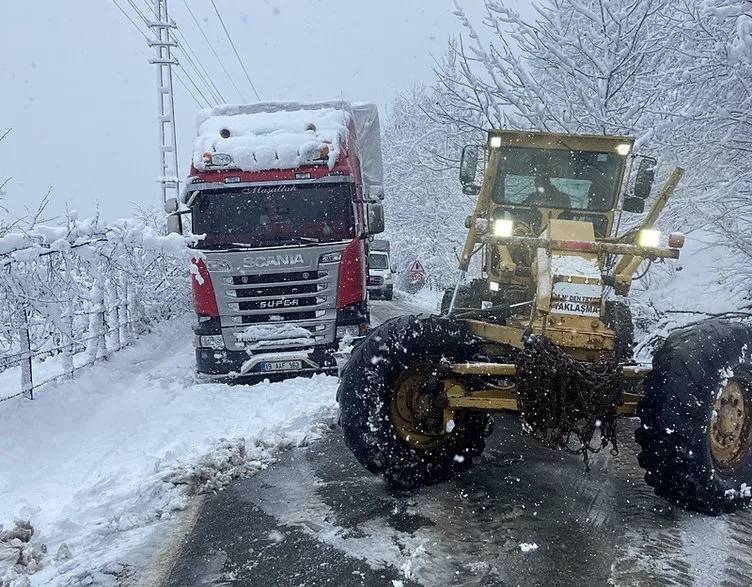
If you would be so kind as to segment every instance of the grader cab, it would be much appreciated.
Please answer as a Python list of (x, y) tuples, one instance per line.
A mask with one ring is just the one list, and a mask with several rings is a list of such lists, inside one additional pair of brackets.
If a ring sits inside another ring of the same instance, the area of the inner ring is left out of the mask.
[[(464, 193), (478, 196), (475, 209), (466, 221), (467, 237), (460, 259), (458, 284), (443, 295), (441, 316), (403, 316), (380, 325), (357, 347), (342, 372), (339, 392), (340, 418), (346, 442), (360, 462), (392, 483), (406, 488), (439, 481), (464, 472), (484, 448), (494, 411), (518, 411), (524, 429), (544, 444), (588, 456), (608, 446), (616, 451), (618, 415), (641, 417), (635, 436), (642, 449), (638, 459), (656, 493), (689, 509), (715, 514), (735, 509), (751, 501), (752, 480), (752, 330), (738, 322), (707, 320), (672, 332), (656, 352), (652, 365), (637, 364), (632, 358), (633, 324), (625, 298), (643, 261), (677, 259), (685, 238), (677, 232), (663, 238), (654, 225), (684, 171), (677, 167), (644, 213), (654, 179), (655, 160), (633, 154), (633, 138), (492, 130), (484, 146), (467, 146), (463, 151), (460, 177)], [(464, 283), (474, 256), (480, 255), (480, 277)], [(644, 214), (631, 229), (620, 230), (624, 213)]]

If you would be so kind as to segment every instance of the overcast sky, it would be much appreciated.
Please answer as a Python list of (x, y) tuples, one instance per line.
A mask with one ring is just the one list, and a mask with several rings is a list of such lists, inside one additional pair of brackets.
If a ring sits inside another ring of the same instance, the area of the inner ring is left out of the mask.
[[(15, 214), (35, 205), (51, 185), (53, 189), (52, 211), (59, 213), (67, 202), (83, 216), (92, 215), (98, 202), (105, 218), (128, 215), (136, 202), (159, 203), (156, 112), (157, 104), (154, 66), (147, 64), (152, 51), (111, 0), (76, 0), (40, 3), (3, 1), (3, 16), (0, 20), (0, 48), (5, 58), (0, 62), (0, 134), (12, 126), (13, 131), (0, 145), (0, 181), (12, 175), (4, 204)], [(395, 95), (416, 83), (431, 83), (433, 59), (444, 51), (448, 37), (460, 31), (449, 0), (294, 0), (215, 0), (263, 100), (315, 100), (337, 98), (377, 102), (383, 109)], [(188, 14), (184, 0), (170, 0), (171, 15), (229, 103), (241, 101)], [(187, 0), (247, 101), (255, 100), (208, 0)], [(197, 105), (176, 81), (176, 103), (181, 177), (187, 173)], [(481, 0), (463, 2), (472, 14), (480, 15)], [(151, 0), (131, 0), (144, 11)], [(117, 0), (129, 12), (134, 14), (128, 0)]]

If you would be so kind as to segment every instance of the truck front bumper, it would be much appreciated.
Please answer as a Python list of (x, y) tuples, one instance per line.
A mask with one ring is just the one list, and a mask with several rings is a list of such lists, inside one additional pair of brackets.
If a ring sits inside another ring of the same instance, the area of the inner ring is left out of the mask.
[[(254, 355), (250, 355), (244, 351), (217, 350), (209, 348), (195, 348), (197, 373), (202, 377), (210, 379), (227, 379), (271, 375), (297, 375), (317, 373), (336, 373), (338, 369), (336, 353), (339, 347), (338, 343), (328, 345), (318, 345), (304, 349), (285, 349), (278, 352), (271, 351)], [(299, 361), (300, 367), (269, 370), (265, 367), (272, 363), (295, 363)]]

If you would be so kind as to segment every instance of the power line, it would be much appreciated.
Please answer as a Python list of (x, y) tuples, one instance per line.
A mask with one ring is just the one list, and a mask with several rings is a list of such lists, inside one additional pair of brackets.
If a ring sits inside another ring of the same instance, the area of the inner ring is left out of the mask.
[(127, 1), (133, 9), (147, 25), (148, 27), (149, 22), (150, 22), (148, 18), (142, 13), (133, 0), (127, 0)]
[[(183, 54), (194, 69), (199, 79), (207, 89), (210, 96), (216, 103), (224, 102), (225, 100), (221, 93), (213, 81), (208, 71), (178, 26), (176, 24), (175, 32), (180, 41), (175, 48)], [(128, 0), (134, 8), (148, 24), (145, 18), (135, 6), (131, 0)], [(147, 10), (152, 10), (149, 6), (149, 0), (143, 0)]]
[(192, 98), (196, 104), (200, 108), (204, 108), (202, 107), (206, 106), (199, 101), (179, 74), (177, 70), (175, 72), (177, 81), (179, 82)]
[[(203, 100), (204, 104), (202, 104), (193, 96), (199, 107), (212, 106), (212, 101), (208, 99), (204, 93), (200, 88), (187, 69), (184, 68), (183, 70), (186, 77), (195, 90)], [(151, 23), (150, 19), (142, 12), (133, 0), (127, 0), (128, 3), (145, 24), (148, 28)], [(209, 88), (209, 92), (211, 95), (211, 88), (201, 74), (195, 64), (191, 63), (196, 71), (201, 82)], [(179, 79), (182, 85), (187, 89), (187, 85), (184, 81)], [(183, 51), (183, 53), (187, 58), (190, 64), (191, 60), (190, 57)], [(147, 11), (151, 11), (152, 9), (147, 5)], [(175, 49), (182, 49), (176, 44)], [(156, 19), (159, 15), (154, 15)], [(148, 2), (148, 0), (143, 1)]]
[[(151, 40), (151, 37), (141, 29), (128, 12), (124, 10), (117, 0), (111, 0), (112, 2), (125, 17), (142, 36), (147, 42)], [(185, 89), (197, 105), (201, 108), (204, 106), (190, 89), (183, 79), (180, 70), (175, 70), (175, 74), (177, 79)]]
[(203, 28), (186, 0), (182, 0), (194, 23), (217, 60), (228, 79), (240, 98), (244, 103), (246, 100), (243, 94), (236, 84), (233, 77), (226, 68), (222, 59), (207, 36)]
[(222, 18), (222, 17), (216, 5), (214, 0), (210, 0), (228, 40), (243, 71), (257, 99), (260, 101), (261, 99), (254, 85), (243, 61)]
[(190, 45), (184, 34), (177, 28), (175, 32), (181, 42), (176, 49), (180, 50), (195, 69), (200, 79), (206, 84), (209, 91), (216, 103), (220, 103), (226, 101), (220, 91), (214, 83), (206, 68)]

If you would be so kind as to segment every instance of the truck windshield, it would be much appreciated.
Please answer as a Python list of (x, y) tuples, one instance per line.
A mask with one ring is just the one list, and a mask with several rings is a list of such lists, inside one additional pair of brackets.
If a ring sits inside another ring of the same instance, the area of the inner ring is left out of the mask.
[(297, 184), (262, 186), (223, 191), (210, 191), (199, 193), (192, 206), (193, 233), (206, 235), (199, 248), (223, 246), (270, 246), (290, 244), (304, 244), (352, 239), (355, 235), (351, 189), (350, 183), (336, 184)]
[(388, 260), (388, 256), (383, 253), (369, 253), (369, 267), (373, 269), (382, 270), (389, 268)]
[(509, 147), (502, 150), (498, 177), (494, 189), (493, 198), (496, 203), (530, 206), (606, 211), (613, 207), (625, 161), (624, 157), (614, 153), (553, 149), (541, 149)]

